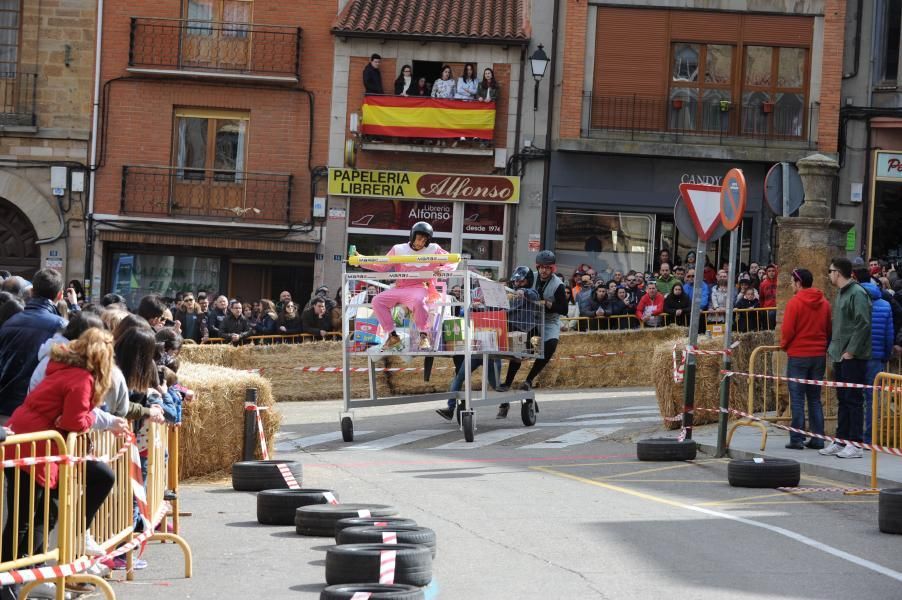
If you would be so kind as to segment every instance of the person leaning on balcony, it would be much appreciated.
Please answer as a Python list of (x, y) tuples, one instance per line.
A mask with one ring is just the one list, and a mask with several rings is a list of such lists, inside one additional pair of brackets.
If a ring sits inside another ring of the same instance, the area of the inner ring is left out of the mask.
[(419, 77), (415, 86), (409, 93), (411, 96), (428, 97), (431, 95), (431, 86), (423, 76)]
[(384, 93), (383, 88), (381, 75), (379, 68), (381, 61), (381, 56), (376, 53), (371, 55), (370, 61), (364, 69), (363, 74), (363, 83), (366, 94), (376, 94), (380, 95)]
[(483, 77), (477, 88), (476, 95), (476, 99), (481, 102), (497, 102), (499, 97), (500, 89), (492, 69), (487, 67), (484, 71)]
[(412, 69), (410, 65), (404, 64), (398, 77), (395, 81), (394, 91), (395, 95), (404, 96), (414, 95), (414, 89), (415, 85), (412, 76)]
[(454, 95), (454, 99), (471, 101), (475, 99), (478, 87), (478, 80), (476, 79), (475, 66), (471, 63), (466, 63), (462, 75), (457, 81)]
[(443, 65), (440, 78), (435, 81), (433, 85), (431, 94), (433, 98), (446, 99), (454, 98), (456, 83), (453, 77), (453, 73), (451, 67), (448, 65)]

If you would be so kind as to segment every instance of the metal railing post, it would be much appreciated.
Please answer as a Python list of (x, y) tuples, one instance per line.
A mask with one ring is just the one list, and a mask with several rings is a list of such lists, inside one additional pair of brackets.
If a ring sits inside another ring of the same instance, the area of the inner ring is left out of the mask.
[(120, 204), (120, 214), (126, 213), (126, 197), (127, 179), (129, 166), (123, 164), (122, 171), (121, 181)]

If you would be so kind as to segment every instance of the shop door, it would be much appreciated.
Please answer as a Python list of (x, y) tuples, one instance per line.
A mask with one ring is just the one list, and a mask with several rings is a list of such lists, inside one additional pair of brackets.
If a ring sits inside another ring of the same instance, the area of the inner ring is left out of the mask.
[(243, 302), (252, 302), (269, 297), (265, 294), (268, 289), (271, 276), (271, 268), (265, 265), (253, 264), (231, 263), (229, 277), (229, 297), (239, 299)]
[(29, 219), (14, 204), (0, 198), (0, 269), (9, 271), (14, 275), (18, 275), (30, 280), (40, 267), (40, 253), (36, 244), (37, 235)]

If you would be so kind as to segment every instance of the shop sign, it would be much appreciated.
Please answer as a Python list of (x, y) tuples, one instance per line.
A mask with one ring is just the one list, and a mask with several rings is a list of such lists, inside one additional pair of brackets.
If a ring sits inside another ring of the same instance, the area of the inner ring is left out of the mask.
[(878, 152), (876, 163), (876, 178), (898, 179), (902, 179), (902, 154), (896, 153)]
[(63, 269), (63, 259), (60, 257), (53, 257), (47, 256), (44, 261), (44, 267), (50, 269), (54, 269), (60, 271)]
[(431, 224), (435, 232), (451, 232), (452, 228), (453, 208), (453, 203), (441, 202), (408, 202), (396, 200), (392, 202), (368, 199), (354, 199), (350, 202), (348, 223), (348, 227), (355, 228), (393, 230), (409, 230), (417, 221), (425, 221)]
[(503, 235), (504, 214), (505, 210), (503, 206), (497, 205), (492, 205), (469, 203), (464, 206), (464, 214), (463, 233), (468, 234), (478, 234)]
[(515, 176), (497, 176), (400, 171), (345, 169), (333, 168), (329, 170), (329, 194), (336, 196), (363, 196), (367, 197), (416, 200), (442, 200), (491, 202), (515, 204), (519, 202), (520, 186), (520, 178)]

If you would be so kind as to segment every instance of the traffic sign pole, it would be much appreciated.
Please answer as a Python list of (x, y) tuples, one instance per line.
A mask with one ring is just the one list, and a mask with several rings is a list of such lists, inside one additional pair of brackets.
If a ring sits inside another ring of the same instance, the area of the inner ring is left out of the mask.
[[(732, 370), (732, 359), (729, 351), (732, 341), (733, 311), (736, 295), (732, 282), (736, 279), (739, 228), (735, 228), (730, 233), (728, 280), (728, 293), (725, 320), (723, 370), (728, 371)], [(717, 443), (715, 457), (720, 458), (726, 455), (726, 440), (728, 424), (729, 394), (730, 378), (722, 378), (720, 385), (720, 402), (721, 412), (719, 416)]]
[[(684, 377), (684, 396), (683, 426), (686, 433), (686, 439), (692, 439), (693, 410), (695, 397), (696, 357), (694, 353), (688, 351)], [(691, 303), (688, 346), (693, 347), (697, 346), (700, 315), (701, 299), (703, 287), (699, 283), (703, 281), (701, 269), (696, 268), (696, 278), (693, 284), (693, 293)], [(699, 236), (696, 249), (696, 265), (703, 265), (708, 243)]]

